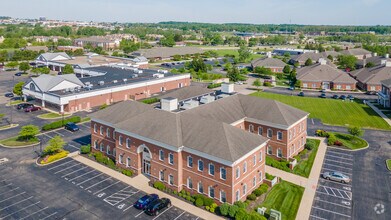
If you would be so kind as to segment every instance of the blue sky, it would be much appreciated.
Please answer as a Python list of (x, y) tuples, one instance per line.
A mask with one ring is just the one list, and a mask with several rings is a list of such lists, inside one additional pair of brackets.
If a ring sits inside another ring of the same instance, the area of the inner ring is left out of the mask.
[(3, 0), (0, 4), (0, 15), (24, 18), (36, 18), (43, 16), (52, 19), (95, 21), (142, 22), (179, 21), (222, 23), (232, 22), (239, 23), (274, 24), (284, 24), (288, 23), (301, 24), (324, 24), (347, 25), (391, 25), (391, 16), (388, 15), (391, 8), (391, 0), (267, 0), (145, 0), (62, 0), (58, 1), (50, 0)]

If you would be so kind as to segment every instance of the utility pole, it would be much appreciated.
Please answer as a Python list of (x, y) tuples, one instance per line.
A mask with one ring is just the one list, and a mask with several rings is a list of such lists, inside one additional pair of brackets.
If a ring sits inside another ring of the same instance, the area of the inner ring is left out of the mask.
[[(10, 99), (9, 104), (11, 109), (10, 116), (10, 123), (12, 126), (13, 118), (13, 106), (11, 104), (12, 97), (10, 97)], [(13, 76), (12, 86), (14, 86), (14, 82), (15, 76)]]

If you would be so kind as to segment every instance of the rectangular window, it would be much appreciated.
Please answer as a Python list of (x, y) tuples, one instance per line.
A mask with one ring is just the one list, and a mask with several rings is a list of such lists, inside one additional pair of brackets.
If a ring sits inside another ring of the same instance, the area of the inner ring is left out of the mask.
[(198, 185), (198, 192), (202, 194), (203, 192), (203, 187), (202, 182), (199, 182)]
[(255, 166), (257, 162), (257, 160), (256, 155), (253, 155), (253, 166)]
[(215, 194), (214, 193), (214, 188), (211, 186), (207, 187), (209, 188), (209, 197), (214, 198)]
[(278, 140), (282, 140), (283, 138), (283, 133), (280, 131), (278, 131), (277, 134), (277, 138)]
[(203, 167), (204, 169), (203, 165), (203, 161), (202, 160), (198, 160), (198, 169), (199, 171), (203, 171)]
[(272, 129), (268, 129), (267, 132), (267, 136), (268, 138), (272, 138), (273, 134), (273, 133)]
[(263, 131), (263, 128), (262, 127), (258, 127), (258, 134), (261, 135), (262, 135)]
[(110, 129), (108, 127), (106, 130), (106, 135), (109, 139), (110, 137)]
[(192, 179), (189, 177), (187, 180), (187, 187), (190, 189), (194, 188), (193, 187), (192, 183)]
[(226, 202), (226, 193), (224, 191), (220, 191), (220, 200), (222, 203)]
[(263, 180), (263, 175), (261, 171), (259, 174), (259, 181), (262, 182)]
[(268, 149), (268, 154), (271, 155), (272, 155), (272, 148), (269, 144)]
[(170, 164), (174, 164), (174, 156), (171, 152), (169, 155), (169, 162)]
[(341, 85), (336, 85), (336, 89), (339, 90), (342, 88)]
[(237, 167), (236, 170), (236, 179), (240, 177), (240, 167)]
[(346, 85), (346, 90), (351, 90), (351, 86), (350, 85)]
[(163, 182), (164, 182), (164, 171), (161, 170), (159, 173), (159, 180)]
[(110, 148), (111, 147), (107, 146), (106, 151), (107, 155), (110, 155), (111, 153)]
[(249, 126), (249, 132), (254, 132), (254, 127), (251, 123)]
[(259, 156), (259, 162), (262, 162), (263, 158), (262, 155), (263, 157), (263, 153), (264, 152), (260, 151)]
[(240, 200), (240, 192), (238, 189), (235, 194), (235, 200), (238, 201)]
[(257, 186), (256, 185), (256, 176), (254, 176), (253, 179), (253, 187)]
[(282, 157), (282, 150), (279, 148), (277, 151), (277, 157)]
[(169, 177), (169, 184), (172, 185), (174, 184), (174, 179), (173, 175), (170, 174)]
[(187, 161), (187, 166), (189, 167), (193, 167), (193, 161), (191, 156), (188, 156)]
[(164, 151), (163, 150), (159, 150), (159, 160), (164, 161)]
[(243, 167), (243, 173), (246, 173), (247, 171), (247, 162), (244, 162)]
[(316, 84), (312, 84), (312, 88), (317, 88)]
[(97, 133), (97, 124), (94, 124), (94, 133)]
[(126, 162), (126, 167), (130, 167), (131, 161), (131, 160), (128, 156)]
[(103, 135), (103, 128), (104, 127), (100, 126), (100, 135)]
[(224, 168), (220, 168), (220, 178), (224, 180), (226, 180), (226, 169)]
[(122, 164), (123, 164), (123, 155), (121, 153), (119, 156), (119, 163)]
[(210, 175), (214, 175), (214, 168), (215, 168), (213, 164), (210, 163), (209, 166), (209, 173)]
[(243, 194), (244, 196), (247, 192), (247, 184), (244, 184), (243, 187)]
[(308, 87), (307, 83), (303, 83), (303, 88), (307, 88)]

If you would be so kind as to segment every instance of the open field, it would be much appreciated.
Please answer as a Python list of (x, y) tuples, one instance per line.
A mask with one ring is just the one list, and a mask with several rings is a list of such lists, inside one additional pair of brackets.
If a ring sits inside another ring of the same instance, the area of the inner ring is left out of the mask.
[(274, 186), (267, 196), (264, 202), (259, 207), (267, 207), (269, 214), (271, 209), (279, 210), (282, 214), (282, 219), (289, 220), (295, 220), (297, 212), (304, 192), (304, 188), (288, 182), (282, 180), (282, 182)]
[(356, 126), (364, 128), (391, 130), (391, 126), (385, 121), (375, 112), (368, 106), (361, 103), (361, 101), (352, 102), (342, 101), (343, 100), (325, 99), (306, 97), (291, 96), (269, 93), (257, 92), (250, 95), (254, 96), (264, 98), (277, 100), (310, 113), (309, 118), (318, 118), (325, 124), (341, 126)]

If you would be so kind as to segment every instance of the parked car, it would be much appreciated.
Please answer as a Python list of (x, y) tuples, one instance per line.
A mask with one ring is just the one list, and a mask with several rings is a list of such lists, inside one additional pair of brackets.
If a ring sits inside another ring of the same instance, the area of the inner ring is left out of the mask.
[(6, 94), (5, 92), (5, 97), (11, 98), (15, 96), (14, 95), (12, 92), (7, 92)]
[(320, 96), (320, 98), (327, 98), (326, 94), (324, 93), (323, 92)]
[(41, 110), (41, 107), (36, 106), (32, 105), (33, 106), (30, 106), (24, 109), (25, 112), (32, 112), (36, 111)]
[(27, 103), (21, 103), (16, 106), (16, 107), (18, 110), (23, 109), (25, 109), (29, 107), (33, 107), (33, 104)]
[(324, 93), (326, 92), (326, 89), (322, 89), (321, 92)]
[(17, 76), (20, 76), (24, 73), (20, 72), (18, 72), (13, 75)]
[(74, 132), (79, 130), (79, 127), (74, 123), (70, 122), (66, 124), (64, 128), (67, 130)]
[(158, 215), (161, 210), (167, 208), (167, 207), (171, 207), (171, 201), (167, 198), (161, 198), (163, 199), (158, 199), (150, 203), (147, 207), (145, 211), (146, 214), (151, 215)]
[(57, 76), (58, 75), (63, 75), (63, 73), (62, 72), (58, 72)]
[(326, 172), (322, 174), (323, 178), (328, 179), (326, 180), (331, 180), (343, 183), (348, 183), (350, 182), (350, 178), (346, 175), (339, 172)]
[(340, 99), (345, 100), (348, 98), (344, 95), (342, 95), (341, 94)]
[(149, 204), (158, 199), (159, 199), (159, 196), (156, 194), (148, 194), (150, 195), (146, 195), (142, 197), (135, 202), (133, 206), (138, 209), (140, 209), (144, 210)]
[(347, 98), (350, 100), (354, 100), (354, 97), (352, 95), (348, 95)]
[(304, 96), (304, 92), (300, 92), (298, 95), (298, 96), (302, 96), (303, 97)]
[(332, 98), (335, 99), (339, 99), (339, 96), (337, 95), (333, 95)]
[(375, 91), (367, 91), (366, 94), (369, 95), (377, 95), (377, 92)]

